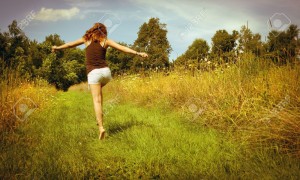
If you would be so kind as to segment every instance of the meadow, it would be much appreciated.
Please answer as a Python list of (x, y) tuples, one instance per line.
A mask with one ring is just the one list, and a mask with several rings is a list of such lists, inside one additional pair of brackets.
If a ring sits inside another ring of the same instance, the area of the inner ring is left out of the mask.
[[(23, 81), (18, 75), (10, 74), (1, 81), (1, 127), (0, 178), (5, 179), (75, 179), (184, 179), (300, 179), (300, 173), (300, 75), (300, 62), (289, 63), (279, 66), (268, 60), (258, 59), (252, 56), (243, 57), (235, 64), (214, 65), (207, 63), (208, 71), (191, 71), (179, 67), (170, 72), (143, 72), (133, 75), (115, 76), (113, 81), (104, 88), (104, 112), (105, 124), (108, 134), (104, 141), (98, 141), (97, 127), (92, 105), (92, 99), (85, 83), (73, 86), (66, 92), (57, 91), (42, 80), (31, 82)], [(38, 108), (23, 121), (17, 120), (13, 110), (18, 99), (26, 97), (31, 99)]]

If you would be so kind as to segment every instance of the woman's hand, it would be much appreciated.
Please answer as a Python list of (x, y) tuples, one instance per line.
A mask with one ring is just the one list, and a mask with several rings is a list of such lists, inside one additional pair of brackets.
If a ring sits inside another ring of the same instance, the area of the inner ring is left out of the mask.
[(137, 52), (137, 55), (142, 56), (140, 57), (147, 58), (148, 56), (148, 54), (143, 52)]
[(58, 47), (56, 46), (52, 46), (52, 53), (53, 53), (58, 50)]

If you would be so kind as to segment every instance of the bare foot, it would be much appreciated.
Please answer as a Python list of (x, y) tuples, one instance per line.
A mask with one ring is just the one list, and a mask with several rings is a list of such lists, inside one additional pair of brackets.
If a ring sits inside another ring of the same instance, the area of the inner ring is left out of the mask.
[(105, 137), (105, 129), (103, 127), (99, 127), (99, 132), (100, 132), (99, 136), (99, 140), (103, 140)]

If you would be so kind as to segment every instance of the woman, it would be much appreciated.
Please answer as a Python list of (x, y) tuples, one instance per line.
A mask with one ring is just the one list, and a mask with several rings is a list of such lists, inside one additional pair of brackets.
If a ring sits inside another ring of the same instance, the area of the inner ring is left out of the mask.
[(88, 81), (91, 91), (93, 99), (94, 108), (99, 128), (99, 138), (100, 140), (104, 139), (105, 135), (105, 130), (103, 126), (103, 112), (102, 108), (103, 104), (102, 88), (112, 79), (110, 70), (105, 60), (106, 53), (107, 47), (112, 47), (123, 52), (128, 53), (134, 54), (145, 58), (149, 56), (143, 52), (138, 52), (127, 47), (121, 45), (117, 43), (112, 40), (107, 38), (107, 30), (104, 24), (99, 23), (95, 23), (93, 27), (86, 31), (85, 35), (81, 38), (75, 41), (67, 43), (63, 45), (59, 46), (52, 46), (52, 52), (55, 52), (57, 50), (75, 47), (79, 45), (86, 44), (86, 66)]

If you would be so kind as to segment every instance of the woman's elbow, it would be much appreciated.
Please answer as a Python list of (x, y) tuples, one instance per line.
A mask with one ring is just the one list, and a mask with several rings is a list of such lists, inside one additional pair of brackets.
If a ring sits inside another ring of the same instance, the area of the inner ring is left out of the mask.
[(126, 49), (125, 47), (123, 51), (127, 53), (130, 53), (132, 51), (130, 49), (126, 47)]

